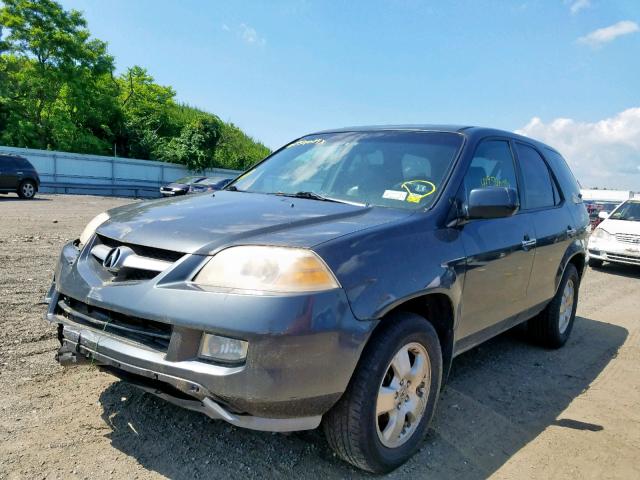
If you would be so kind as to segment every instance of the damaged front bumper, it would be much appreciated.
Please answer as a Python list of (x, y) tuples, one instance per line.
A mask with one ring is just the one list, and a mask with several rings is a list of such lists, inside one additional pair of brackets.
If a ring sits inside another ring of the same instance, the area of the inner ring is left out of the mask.
[[(292, 418), (267, 418), (248, 415), (240, 415), (232, 413), (214, 400), (214, 396), (203, 387), (195, 382), (125, 363), (110, 356), (97, 352), (98, 344), (106, 350), (112, 350), (119, 346), (111, 339), (106, 339), (90, 331), (75, 330), (69, 326), (62, 325), (60, 332), (61, 346), (56, 355), (58, 362), (64, 366), (73, 366), (85, 364), (94, 364), (117, 377), (182, 408), (200, 412), (213, 419), (222, 420), (239, 427), (257, 430), (280, 432), (314, 429), (320, 424), (322, 415)], [(149, 357), (149, 352), (133, 351), (129, 354)], [(155, 361), (162, 361), (156, 357)], [(216, 372), (220, 374), (229, 372)]]
[[(71, 243), (63, 248), (52, 286), (47, 295), (48, 310), (45, 319), (57, 325), (61, 347), (56, 358), (63, 366), (91, 363), (172, 403), (245, 428), (270, 431), (293, 431), (317, 428), (325, 412), (336, 402), (345, 389), (373, 324), (354, 319), (342, 290), (290, 297), (237, 295), (197, 290), (176, 281), (163, 283), (164, 273), (156, 279), (117, 285), (106, 282), (91, 270), (96, 266)], [(85, 321), (86, 314), (75, 309), (75, 303), (104, 312), (144, 319), (171, 326), (169, 344), (164, 348), (142, 343)], [(246, 360), (242, 365), (226, 365), (204, 361), (198, 357), (198, 346), (204, 332), (246, 340), (250, 344)]]

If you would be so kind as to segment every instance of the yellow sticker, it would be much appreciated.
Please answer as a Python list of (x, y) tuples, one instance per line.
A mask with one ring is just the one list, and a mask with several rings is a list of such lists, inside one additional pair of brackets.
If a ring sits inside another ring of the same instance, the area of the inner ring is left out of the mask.
[(316, 138), (318, 139), (302, 139), (295, 142), (287, 146), (286, 148), (289, 148), (297, 146), (302, 146), (311, 144), (315, 144), (316, 145), (325, 143), (325, 140), (321, 138)]
[(402, 183), (401, 187), (408, 192), (408, 197), (407, 195), (406, 201), (413, 203), (418, 203), (424, 198), (432, 194), (436, 191), (436, 187), (434, 183), (426, 180), (410, 180)]

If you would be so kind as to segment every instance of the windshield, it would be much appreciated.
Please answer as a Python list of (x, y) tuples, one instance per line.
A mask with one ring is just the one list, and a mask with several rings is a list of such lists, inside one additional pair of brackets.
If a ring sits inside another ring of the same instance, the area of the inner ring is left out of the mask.
[(229, 180), (218, 177), (214, 178), (215, 177), (209, 177), (203, 179), (196, 182), (197, 184), (206, 185), (213, 185), (224, 182), (225, 181), (230, 181), (230, 178)]
[(354, 132), (312, 135), (292, 143), (237, 179), (232, 185), (236, 190), (270, 194), (298, 195), (306, 198), (329, 199), (349, 203), (366, 204), (410, 209), (421, 208), (431, 205), (462, 143), (462, 136), (454, 133), (428, 132), (384, 131), (380, 132)]
[(194, 183), (194, 181), (199, 181), (197, 180), (202, 179), (202, 177), (192, 176), (186, 176), (188, 177), (183, 177), (172, 182), (172, 183), (181, 184), (187, 184)]
[(640, 221), (640, 202), (626, 202), (611, 214), (610, 218), (616, 220)]

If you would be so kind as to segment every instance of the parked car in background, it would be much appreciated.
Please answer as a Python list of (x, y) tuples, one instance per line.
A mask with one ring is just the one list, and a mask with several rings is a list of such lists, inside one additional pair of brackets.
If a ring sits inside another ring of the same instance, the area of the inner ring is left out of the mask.
[(0, 154), (0, 193), (3, 194), (16, 192), (20, 198), (26, 199), (30, 199), (34, 198), (40, 186), (40, 178), (34, 166), (25, 158), (21, 156)]
[(599, 215), (602, 221), (589, 237), (588, 251), (589, 255), (589, 266), (600, 267), (606, 262), (635, 265), (640, 265), (640, 200), (628, 200), (613, 210), (611, 214), (601, 211)]
[(577, 182), (562, 156), (548, 145), (509, 132), (476, 127), (410, 126), (338, 129), (309, 135), (289, 143), (214, 195), (195, 195), (164, 202), (134, 203), (97, 215), (77, 239), (64, 245), (49, 292), (47, 319), (56, 326), (61, 346), (56, 357), (64, 366), (90, 362), (164, 399), (240, 427), (268, 431), (306, 430), (323, 425), (328, 442), (341, 458), (370, 472), (387, 472), (402, 464), (421, 447), (454, 357), (525, 321), (532, 339), (549, 348), (563, 347), (572, 331), (585, 260), (588, 219)]
[(188, 193), (192, 185), (199, 181), (203, 180), (207, 177), (201, 176), (187, 176), (174, 181), (164, 186), (160, 187), (160, 192), (162, 196), (175, 196), (184, 195)]
[(210, 191), (216, 191), (222, 189), (233, 180), (232, 178), (222, 179), (222, 180), (218, 177), (208, 177), (201, 180), (190, 185), (189, 193), (200, 193)]
[(612, 212), (622, 202), (605, 202), (591, 201), (589, 202), (585, 202), (590, 219), (590, 223), (593, 230), (601, 223), (603, 219), (600, 215), (601, 212), (608, 213)]

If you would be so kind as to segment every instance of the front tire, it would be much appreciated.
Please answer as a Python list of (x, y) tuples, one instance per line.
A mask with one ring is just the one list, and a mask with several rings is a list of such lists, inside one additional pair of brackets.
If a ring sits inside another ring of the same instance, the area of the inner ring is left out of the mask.
[(528, 325), (531, 335), (536, 342), (548, 348), (560, 348), (565, 344), (569, 337), (573, 327), (577, 305), (580, 279), (577, 270), (573, 264), (569, 263), (566, 268), (555, 296), (540, 314), (529, 321)]
[(17, 192), (18, 196), (23, 199), (30, 199), (34, 198), (37, 190), (36, 186), (34, 182), (30, 180), (24, 180), (19, 186)]
[(365, 348), (355, 372), (345, 393), (335, 406), (324, 416), (323, 427), (328, 443), (341, 458), (359, 468), (375, 473), (386, 473), (406, 462), (418, 449), (425, 436), (436, 406), (442, 379), (442, 355), (437, 333), (428, 321), (415, 314), (400, 312), (389, 316), (374, 334)]

